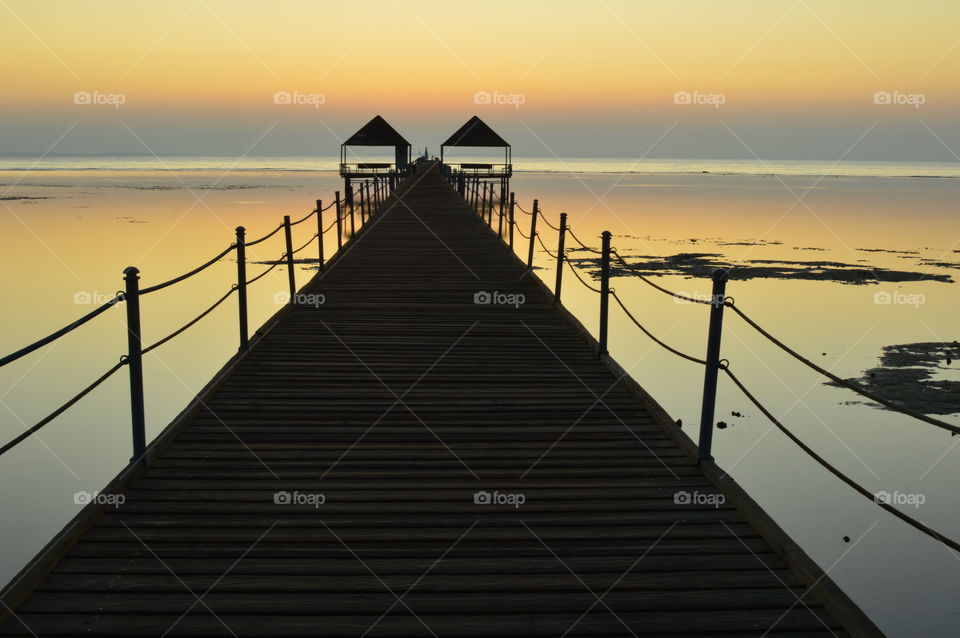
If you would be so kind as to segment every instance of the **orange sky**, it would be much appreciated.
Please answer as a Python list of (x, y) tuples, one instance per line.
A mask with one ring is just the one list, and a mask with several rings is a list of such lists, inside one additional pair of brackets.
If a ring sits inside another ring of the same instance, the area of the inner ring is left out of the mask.
[[(360, 122), (379, 110), (425, 122), (439, 115), (462, 120), (475, 112), (505, 119), (565, 118), (589, 122), (615, 117), (709, 117), (712, 106), (683, 108), (673, 102), (676, 92), (723, 96), (725, 112), (766, 118), (818, 111), (834, 125), (843, 117), (917, 119), (917, 109), (905, 104), (879, 110), (872, 97), (878, 91), (924, 96), (923, 115), (940, 119), (960, 107), (960, 88), (955, 80), (960, 66), (960, 5), (955, 2), (830, 2), (815, 0), (656, 3), (631, 0), (567, 1), (488, 1), (478, 5), (436, 0), (373, 0), (351, 3), (286, 0), (268, 3), (239, 0), (173, 0), (161, 3), (128, 0), (70, 1), (7, 0), (0, 5), (0, 54), (6, 62), (0, 72), (5, 89), (4, 112), (24, 124), (56, 121), (164, 117), (173, 113), (191, 123), (213, 119), (327, 118)], [(72, 99), (77, 91), (124, 96), (119, 110), (106, 103), (79, 109)], [(273, 96), (280, 91), (307, 96), (322, 95), (323, 104), (276, 105)], [(473, 95), (483, 91), (523, 100), (477, 107)], [(1, 128), (19, 144), (24, 138)]]

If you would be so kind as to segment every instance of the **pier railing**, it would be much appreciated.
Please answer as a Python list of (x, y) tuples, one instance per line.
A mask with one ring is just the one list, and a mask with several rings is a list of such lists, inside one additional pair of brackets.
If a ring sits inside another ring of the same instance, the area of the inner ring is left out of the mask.
[[(580, 240), (567, 223), (567, 213), (560, 213), (558, 223), (552, 223), (544, 216), (538, 200), (534, 199), (529, 211), (517, 204), (515, 193), (497, 195), (492, 184), (485, 183), (480, 176), (465, 180), (464, 198), (491, 228), (495, 228), (502, 241), (526, 261), (527, 268), (533, 268), (536, 245), (555, 262), (554, 301), (560, 304), (565, 263), (581, 285), (599, 296), (598, 357), (608, 357), (608, 332), (610, 299), (616, 302), (628, 320), (656, 344), (672, 354), (704, 368), (699, 438), (697, 445), (698, 462), (712, 461), (712, 443), (718, 378), (722, 372), (766, 418), (814, 461), (858, 493), (907, 524), (956, 551), (960, 551), (960, 543), (939, 533), (920, 521), (904, 513), (855, 481), (814, 451), (772, 414), (734, 373), (728, 360), (721, 357), (724, 310), (728, 309), (764, 338), (815, 372), (837, 385), (889, 409), (950, 432), (952, 436), (960, 433), (960, 427), (900, 405), (826, 370), (784, 343), (755, 321), (725, 293), (730, 272), (722, 268), (712, 273), (712, 291), (709, 299), (696, 298), (669, 290), (653, 281), (624, 259), (611, 245), (612, 234), (607, 230), (600, 234), (600, 247), (593, 247)], [(644, 326), (610, 285), (612, 260), (617, 262), (622, 272), (640, 280), (653, 289), (682, 302), (709, 306), (707, 349), (704, 358), (695, 357), (665, 343)], [(599, 265), (597, 286), (588, 282), (589, 276), (568, 258), (567, 237), (576, 242), (578, 249), (594, 254)], [(543, 239), (543, 225), (556, 233), (556, 248), (549, 249)], [(528, 234), (522, 231), (516, 212), (529, 217)], [(447, 179), (458, 187), (457, 175), (447, 172)], [(515, 241), (515, 233), (525, 240), (525, 246)]]
[[(8, 365), (71, 333), (77, 329), (122, 304), (126, 306), (127, 352), (115, 364), (34, 425), (0, 448), (0, 455), (5, 454), (71, 408), (122, 368), (128, 367), (133, 451), (131, 465), (144, 459), (147, 448), (144, 403), (143, 355), (163, 346), (196, 325), (232, 296), (237, 297), (239, 351), (245, 351), (249, 348), (248, 315), (248, 288), (279, 266), (286, 266), (289, 292), (288, 305), (296, 305), (298, 300), (294, 257), (317, 241), (317, 265), (320, 272), (324, 271), (325, 263), (323, 236), (335, 231), (338, 251), (366, 224), (390, 193), (390, 180), (370, 179), (359, 183), (352, 196), (342, 200), (338, 190), (333, 200), (325, 206), (320, 199), (308, 214), (295, 220), (288, 215), (283, 216), (282, 222), (268, 233), (254, 240), (247, 240), (244, 226), (236, 227), (235, 241), (213, 257), (193, 269), (166, 281), (145, 287), (140, 286), (141, 272), (133, 265), (123, 270), (124, 288), (108, 301), (62, 328), (0, 359), (0, 367)], [(166, 289), (195, 276), (232, 255), (236, 258), (237, 267), (236, 282), (207, 308), (182, 326), (146, 347), (142, 342), (140, 300), (144, 296)], [(248, 278), (246, 250), (269, 240), (283, 231), (284, 249), (282, 254), (260, 273)], [(304, 243), (294, 246), (294, 228), (315, 218), (315, 227), (308, 226), (311, 233)], [(333, 209), (333, 220), (324, 219), (324, 213)]]

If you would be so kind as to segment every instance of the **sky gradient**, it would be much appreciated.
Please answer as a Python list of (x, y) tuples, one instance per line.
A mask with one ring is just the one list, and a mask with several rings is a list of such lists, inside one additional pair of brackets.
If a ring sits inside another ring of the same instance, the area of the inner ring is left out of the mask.
[[(960, 146), (960, 131), (955, 114), (960, 103), (960, 5), (947, 1), (834, 3), (816, 0), (658, 3), (614, 0), (487, 2), (482, 7), (432, 0), (365, 0), (350, 4), (294, 0), (270, 2), (211, 0), (58, 2), (35, 0), (1, 0), (0, 51), (5, 99), (0, 107), (0, 153), (115, 154), (288, 155), (333, 154), (339, 141), (376, 113), (382, 114), (416, 145), (433, 148), (472, 114), (481, 115), (514, 144), (516, 155), (700, 157), (953, 161)], [(74, 103), (77, 92), (88, 94), (92, 103)], [(301, 104), (275, 103), (278, 92)], [(876, 103), (876, 93), (887, 92), (892, 103)], [(491, 103), (475, 103), (476, 94), (491, 96)]]

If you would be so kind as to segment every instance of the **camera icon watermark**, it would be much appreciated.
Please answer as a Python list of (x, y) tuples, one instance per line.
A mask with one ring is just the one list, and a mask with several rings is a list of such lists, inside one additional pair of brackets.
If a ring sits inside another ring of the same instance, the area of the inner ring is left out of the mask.
[(281, 105), (305, 105), (312, 106), (317, 109), (326, 102), (325, 94), (305, 93), (297, 91), (279, 91), (274, 93), (273, 98), (274, 104)]
[(517, 109), (526, 102), (526, 95), (517, 93), (502, 93), (498, 91), (489, 92), (487, 91), (479, 91), (473, 94), (473, 103), (479, 105), (510, 105)]
[(297, 293), (291, 297), (290, 293), (286, 291), (281, 291), (274, 294), (274, 302), (278, 305), (291, 305), (310, 306), (317, 308), (326, 303), (326, 298), (324, 294), (316, 293)]
[(673, 103), (680, 105), (701, 105), (712, 106), (717, 109), (726, 102), (726, 98), (725, 94), (719, 93), (702, 93), (698, 91), (684, 91), (677, 91), (673, 96)]
[(97, 291), (76, 291), (73, 296), (73, 303), (77, 305), (89, 305), (93, 304), (100, 305), (107, 303), (113, 300), (117, 297), (117, 293), (108, 293)]
[(325, 494), (319, 493), (305, 493), (297, 491), (290, 492), (281, 490), (274, 493), (273, 498), (274, 505), (306, 505), (318, 508), (326, 502)]
[(526, 299), (524, 294), (520, 293), (502, 293), (498, 291), (489, 292), (487, 291), (478, 291), (473, 296), (473, 303), (476, 305), (503, 305), (512, 306), (518, 308), (525, 303)]
[(716, 493), (703, 493), (696, 491), (690, 492), (681, 490), (674, 493), (673, 498), (674, 504), (681, 505), (709, 505), (718, 508), (727, 501), (724, 494)]
[(88, 92), (90, 91), (79, 91), (73, 94), (73, 103), (79, 105), (103, 105), (112, 106), (117, 109), (126, 102), (126, 95), (119, 93), (102, 93), (98, 91)]
[(909, 305), (917, 308), (925, 303), (926, 297), (921, 293), (904, 293), (896, 291), (891, 292), (887, 291), (879, 291), (873, 294), (873, 303), (879, 305)]
[(904, 505), (911, 506), (918, 510), (926, 501), (926, 495), (919, 493), (902, 493), (898, 491), (891, 492), (879, 491), (874, 494), (874, 500), (876, 504), (899, 505)]
[(110, 506), (117, 508), (123, 505), (126, 500), (125, 494), (103, 493), (96, 491), (92, 492), (82, 491), (74, 492), (73, 498), (73, 502), (78, 505), (84, 505), (93, 504)]
[(926, 95), (921, 93), (905, 93), (898, 91), (878, 91), (873, 94), (873, 103), (879, 105), (898, 105), (911, 106), (918, 109), (926, 102)]
[(474, 505), (508, 505), (517, 509), (526, 502), (526, 496), (522, 493), (502, 493), (498, 491), (489, 492), (484, 490), (481, 490), (474, 493), (473, 498)]

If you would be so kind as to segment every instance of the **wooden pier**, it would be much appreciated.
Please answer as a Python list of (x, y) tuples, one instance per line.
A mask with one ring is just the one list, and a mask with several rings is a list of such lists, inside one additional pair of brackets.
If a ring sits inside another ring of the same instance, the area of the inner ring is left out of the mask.
[(421, 163), (368, 223), (301, 291), (303, 301), (282, 310), (150, 450), (150, 462), (121, 477), (109, 488), (125, 495), (125, 504), (82, 514), (4, 594), (12, 611), (0, 627), (2, 636), (746, 636), (815, 636), (880, 635), (867, 618), (739, 488), (709, 461), (697, 465), (694, 447), (650, 397), (598, 350), (591, 337), (443, 178), (436, 164)]

